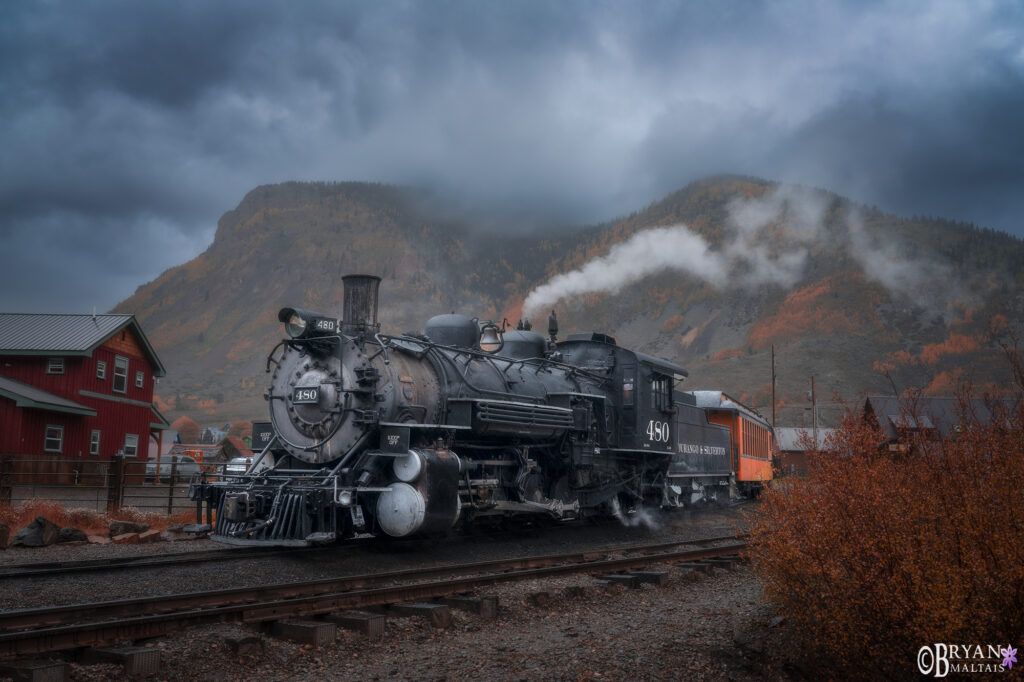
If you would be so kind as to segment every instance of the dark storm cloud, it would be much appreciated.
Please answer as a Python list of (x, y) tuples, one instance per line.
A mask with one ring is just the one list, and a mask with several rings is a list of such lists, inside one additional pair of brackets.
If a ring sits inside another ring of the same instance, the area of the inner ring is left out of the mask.
[(167, 267), (179, 264), (208, 246), (218, 217), (257, 184), (287, 180), (365, 180), (424, 185), (464, 210), (502, 213), (519, 222), (587, 222), (629, 213), (699, 177), (715, 173), (745, 173), (825, 187), (888, 210), (948, 216), (1022, 234), (1024, 166), (1023, 10), (1016, 4), (950, 3), (658, 3), (528, 2), (341, 3), (227, 2), (142, 3), (92, 2), (5, 3), (0, 10), (0, 153), (1, 309), (104, 310)]

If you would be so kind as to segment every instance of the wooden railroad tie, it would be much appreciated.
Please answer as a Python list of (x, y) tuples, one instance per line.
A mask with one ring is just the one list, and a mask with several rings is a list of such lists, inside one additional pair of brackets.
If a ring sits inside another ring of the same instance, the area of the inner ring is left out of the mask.
[(86, 649), (82, 657), (84, 663), (98, 663), (113, 662), (122, 664), (126, 675), (130, 677), (143, 677), (158, 674), (160, 665), (160, 651), (152, 648), (130, 646), (128, 647), (98, 648)]
[(355, 612), (346, 612), (335, 614), (328, 614), (323, 617), (324, 620), (346, 629), (359, 632), (370, 639), (379, 639), (383, 636), (386, 617), (381, 614), (375, 614)]
[(69, 678), (69, 668), (67, 663), (61, 662), (28, 660), (26, 661), (5, 661), (0, 664), (0, 678), (9, 678), (15, 682), (63, 682)]

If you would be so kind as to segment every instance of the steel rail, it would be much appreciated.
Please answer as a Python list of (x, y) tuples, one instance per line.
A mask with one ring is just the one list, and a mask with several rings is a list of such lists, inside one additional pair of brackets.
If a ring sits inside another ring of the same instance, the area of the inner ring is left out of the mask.
[[(251, 622), (317, 615), (339, 610), (440, 597), (478, 589), (499, 583), (577, 573), (600, 573), (671, 561), (692, 561), (739, 553), (745, 549), (746, 543), (734, 543), (718, 547), (657, 552), (658, 545), (648, 546), (652, 553), (594, 561), (594, 551), (401, 571), (391, 573), (257, 587), (43, 609), (27, 609), (0, 613), (0, 658), (93, 645), (122, 640), (160, 636), (190, 625), (222, 621)], [(473, 575), (430, 581), (426, 578), (469, 572)], [(375, 586), (379, 583), (404, 579), (408, 582), (396, 585)]]
[[(96, 559), (13, 564), (0, 567), (0, 578), (9, 580), (104, 571), (154, 568), (220, 561), (230, 561), (283, 556), (292, 556), (340, 551), (351, 548), (358, 548), (380, 542), (379, 538), (360, 538), (349, 540), (343, 544), (296, 548), (264, 547), (252, 548), (226, 547), (219, 549)], [(668, 543), (664, 546), (672, 546), (680, 544), (696, 544), (733, 539), (740, 536), (731, 535), (726, 537)], [(390, 540), (385, 542), (393, 544), (400, 541)]]
[(7, 579), (89, 572), (93, 571), (156, 567), (224, 560), (248, 559), (283, 554), (293, 554), (318, 550), (323, 548), (298, 548), (286, 549), (276, 548), (242, 549), (235, 550), (228, 547), (221, 549), (125, 557), (117, 557), (59, 562), (47, 562), (16, 564), (0, 567), (0, 578)]
[(497, 572), (550, 565), (562, 562), (586, 562), (602, 555), (629, 553), (650, 554), (674, 547), (733, 541), (735, 535), (701, 540), (635, 545), (627, 545), (568, 553), (504, 559), (397, 570), (388, 572), (326, 578), (317, 580), (255, 585), (200, 592), (183, 593), (68, 605), (0, 611), (0, 633), (92, 619), (134, 617), (157, 612), (191, 608), (196, 605), (224, 605), (249, 602), (272, 598), (283, 599), (363, 588), (390, 582), (412, 580), (479, 572)]

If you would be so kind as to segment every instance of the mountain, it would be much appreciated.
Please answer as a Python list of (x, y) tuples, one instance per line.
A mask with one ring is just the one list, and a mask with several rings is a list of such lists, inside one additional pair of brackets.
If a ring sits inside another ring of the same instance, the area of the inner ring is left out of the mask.
[(699, 181), (626, 218), (595, 226), (524, 229), (445, 208), (422, 190), (364, 183), (287, 183), (256, 188), (220, 219), (213, 244), (203, 254), (147, 283), (114, 310), (136, 314), (169, 371), (158, 388), (159, 404), (172, 418), (186, 414), (201, 422), (262, 418), (265, 413), (266, 355), (283, 335), (276, 311), (287, 304), (340, 315), (343, 274), (364, 273), (382, 276), (379, 318), (386, 332), (420, 331), (429, 316), (454, 310), (482, 318), (517, 322), (528, 294), (561, 274), (587, 267), (593, 289), (537, 310), (537, 328), (545, 327), (547, 307), (557, 308), (563, 336), (573, 330), (605, 330), (625, 345), (677, 361), (690, 370), (689, 388), (719, 388), (770, 413), (771, 347), (775, 345), (779, 423), (798, 423), (807, 416), (809, 380), (813, 374), (823, 421), (832, 421), (838, 413), (833, 396), (855, 403), (860, 395), (919, 385), (932, 393), (948, 393), (965, 377), (990, 390), (1007, 389), (1009, 371), (991, 339), (1024, 320), (1024, 243), (1009, 235), (933, 218), (898, 218), (823, 191), (731, 176)]

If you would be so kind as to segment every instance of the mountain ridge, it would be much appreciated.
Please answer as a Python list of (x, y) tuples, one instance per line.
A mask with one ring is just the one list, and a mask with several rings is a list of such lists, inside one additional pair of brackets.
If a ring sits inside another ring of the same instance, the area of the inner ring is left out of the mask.
[(382, 276), (380, 321), (387, 332), (418, 331), (432, 314), (456, 311), (515, 324), (527, 293), (555, 277), (603, 259), (653, 228), (666, 228), (707, 249), (707, 256), (726, 272), (725, 284), (707, 282), (686, 269), (658, 269), (612, 293), (597, 290), (556, 303), (563, 329), (608, 331), (623, 344), (682, 363), (691, 370), (690, 388), (718, 388), (770, 410), (770, 350), (776, 345), (779, 402), (793, 413), (790, 422), (804, 418), (803, 396), (811, 374), (818, 376), (819, 395), (838, 393), (850, 402), (863, 392), (891, 392), (884, 368), (898, 387), (913, 385), (947, 392), (968, 370), (981, 387), (999, 390), (1002, 373), (987, 327), (1020, 325), (1024, 310), (1024, 243), (1008, 235), (942, 220), (894, 217), (828, 192), (738, 176), (719, 176), (695, 182), (624, 218), (597, 225), (527, 234), (480, 229), (472, 217), (446, 211), (420, 189), (368, 183), (286, 183), (256, 187), (219, 220), (213, 244), (199, 256), (160, 275), (113, 309), (136, 314), (169, 371), (156, 393), (170, 416), (187, 415), (199, 421), (260, 418), (265, 355), (281, 336), (276, 311), (287, 304), (341, 314), (341, 275), (360, 272)]

